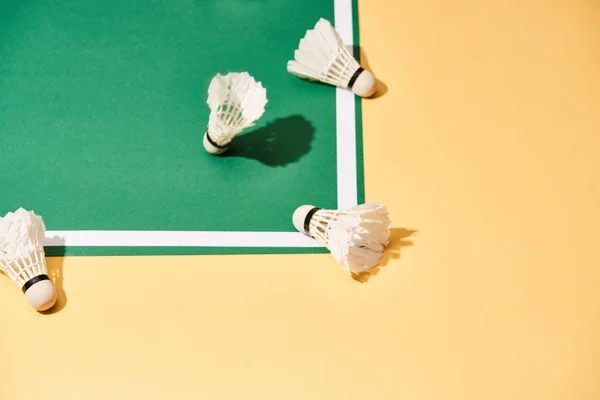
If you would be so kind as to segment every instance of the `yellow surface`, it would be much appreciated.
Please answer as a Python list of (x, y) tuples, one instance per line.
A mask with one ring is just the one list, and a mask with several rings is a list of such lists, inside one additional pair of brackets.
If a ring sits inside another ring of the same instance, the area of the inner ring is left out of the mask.
[(50, 259), (51, 273), (60, 275), (61, 301), (58, 312), (43, 316), (28, 308), (18, 289), (7, 279), (0, 279), (0, 400), (57, 399), (440, 399), (600, 399), (600, 261), (597, 242), (600, 218), (600, 4), (597, 0), (521, 1), (438, 1), (368, 0), (360, 2), (362, 45), (369, 66), (384, 83), (382, 96), (364, 103), (367, 200), (387, 202), (395, 224), (394, 238), (383, 267), (367, 283), (350, 280), (328, 255)]

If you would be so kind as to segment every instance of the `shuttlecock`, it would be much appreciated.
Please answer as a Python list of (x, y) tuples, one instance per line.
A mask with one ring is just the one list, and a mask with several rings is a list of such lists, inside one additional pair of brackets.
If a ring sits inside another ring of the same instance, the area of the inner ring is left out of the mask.
[(314, 81), (318, 81), (341, 88), (349, 89), (357, 95), (364, 97), (368, 97), (374, 94), (377, 80), (371, 72), (361, 67), (356, 59), (350, 53), (345, 46), (339, 34), (328, 20), (321, 18), (316, 24), (314, 29), (308, 30), (305, 35), (300, 41), (298, 49), (294, 53), (295, 60), (288, 61), (287, 70), (291, 73), (303, 78)]
[(211, 110), (207, 131), (204, 136), (203, 144), (207, 152), (217, 155), (225, 152), (236, 135), (246, 128), (253, 126), (255, 121), (263, 115), (267, 101), (266, 89), (247, 72), (233, 72), (225, 75), (217, 74), (212, 80), (209, 86), (207, 102)]
[(311, 236), (329, 249), (332, 255), (348, 274), (358, 274), (368, 271), (379, 263), (385, 247), (389, 243), (391, 223), (386, 206), (376, 202), (371, 202), (343, 210), (324, 210), (308, 204), (297, 208), (293, 215), (293, 223), (297, 230)]
[(48, 276), (44, 250), (45, 225), (41, 217), (30, 211), (20, 208), (13, 213), (9, 212), (4, 218), (0, 218), (0, 270), (14, 282), (21, 287), (29, 304), (38, 311), (44, 311), (50, 309), (56, 301), (56, 291), (54, 285)]

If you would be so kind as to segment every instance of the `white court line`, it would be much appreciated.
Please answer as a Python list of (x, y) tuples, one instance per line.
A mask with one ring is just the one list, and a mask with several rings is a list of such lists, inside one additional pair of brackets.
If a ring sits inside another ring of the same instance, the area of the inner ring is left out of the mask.
[[(351, 207), (357, 205), (358, 193), (357, 183), (356, 140), (355, 95), (348, 89), (336, 88), (336, 120), (337, 144), (337, 177), (338, 209)], [(335, 18), (334, 25), (346, 46), (352, 48), (353, 42), (353, 35), (352, 0), (336, 0), (334, 4), (334, 12)]]
[[(95, 247), (99, 246), (114, 247), (140, 247), (144, 246), (161, 247), (281, 247), (316, 248), (324, 247), (314, 240), (300, 233), (294, 232), (249, 232), (205, 231), (95, 231), (70, 230), (66, 231), (46, 231), (45, 246)], [(358, 197), (357, 179), (356, 144), (355, 96), (351, 91), (337, 88), (336, 93), (336, 135), (338, 208), (344, 208), (356, 205)], [(333, 23), (347, 46), (353, 46), (353, 37), (352, 0), (334, 0), (334, 11), (335, 19)]]
[(141, 246), (164, 247), (297, 247), (309, 248), (322, 247), (318, 242), (299, 232), (230, 232), (224, 231), (220, 232), (206, 231), (48, 231), (46, 237), (46, 246), (90, 246), (122, 247), (129, 246), (134, 247)]

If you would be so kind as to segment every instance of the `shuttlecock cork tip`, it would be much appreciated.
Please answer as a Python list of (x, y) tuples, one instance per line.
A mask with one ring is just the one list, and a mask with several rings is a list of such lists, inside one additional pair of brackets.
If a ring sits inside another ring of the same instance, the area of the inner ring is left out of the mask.
[(355, 80), (352, 82), (351, 89), (355, 94), (361, 97), (370, 97), (375, 93), (377, 81), (374, 75), (370, 71), (361, 68)]
[(56, 301), (57, 297), (54, 285), (47, 277), (45, 279), (36, 281), (36, 282), (24, 289), (26, 299), (31, 306), (38, 311), (46, 311), (53, 307)]
[(318, 208), (312, 205), (304, 205), (297, 208), (293, 214), (292, 219), (294, 226), (298, 231), (302, 233), (309, 234), (309, 227), (310, 219), (318, 209)]
[(203, 143), (205, 150), (209, 153), (215, 155), (219, 155), (223, 153), (227, 150), (229, 146), (221, 146), (214, 142), (210, 137), (207, 131), (204, 136)]

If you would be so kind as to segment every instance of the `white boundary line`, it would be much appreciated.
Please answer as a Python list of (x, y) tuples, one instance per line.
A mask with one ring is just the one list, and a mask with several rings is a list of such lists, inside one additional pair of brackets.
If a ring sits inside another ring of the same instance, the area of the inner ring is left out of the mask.
[[(358, 196), (357, 182), (356, 137), (355, 95), (349, 90), (336, 88), (336, 97), (337, 165), (337, 178), (338, 208), (342, 209), (356, 205)], [(334, 0), (335, 26), (346, 46), (353, 47), (353, 17), (352, 0)]]
[(318, 242), (299, 232), (240, 232), (218, 231), (47, 231), (45, 246), (53, 246), (128, 247), (146, 246), (157, 247), (290, 247), (311, 248), (322, 247)]
[[(324, 246), (302, 234), (295, 232), (244, 232), (222, 231), (90, 231), (73, 230), (69, 231), (46, 231), (45, 246), (102, 247), (252, 247), (281, 247), (316, 248)], [(356, 205), (358, 189), (357, 185), (355, 96), (351, 91), (337, 88), (336, 93), (336, 122), (337, 182), (338, 208), (344, 208)], [(353, 46), (353, 15), (352, 0), (334, 0), (334, 25), (347, 46)]]

